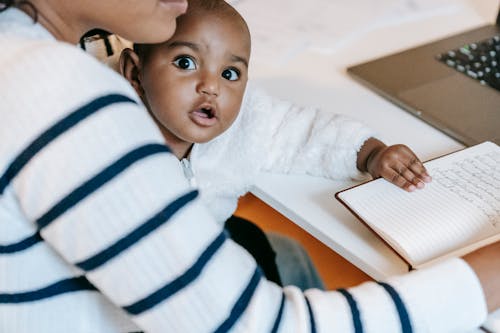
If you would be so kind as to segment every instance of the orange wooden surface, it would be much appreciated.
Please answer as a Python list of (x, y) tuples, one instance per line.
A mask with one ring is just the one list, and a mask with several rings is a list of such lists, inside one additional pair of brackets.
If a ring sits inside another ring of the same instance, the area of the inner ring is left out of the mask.
[(301, 243), (308, 252), (325, 283), (327, 289), (334, 289), (342, 287), (350, 287), (365, 281), (372, 280), (370, 277), (329, 248), (282, 215), (250, 193), (240, 199), (238, 209), (235, 214), (250, 220), (258, 225), (264, 230), (269, 231), (273, 231), (288, 235)]

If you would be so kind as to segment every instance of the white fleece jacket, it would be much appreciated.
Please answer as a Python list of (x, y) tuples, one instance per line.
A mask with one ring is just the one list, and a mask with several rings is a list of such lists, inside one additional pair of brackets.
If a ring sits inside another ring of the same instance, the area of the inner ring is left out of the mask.
[(238, 198), (248, 192), (261, 172), (292, 173), (299, 173), (335, 179), (361, 179), (368, 176), (359, 172), (356, 166), (357, 153), (367, 139), (376, 134), (360, 122), (342, 115), (310, 107), (300, 107), (288, 102), (273, 98), (250, 84), (246, 92), (239, 115), (231, 127), (221, 135), (208, 143), (194, 145), (190, 157), (190, 165), (192, 172), (186, 171), (186, 177), (194, 176), (201, 193), (201, 198), (219, 223), (223, 223), (236, 209)]
[[(300, 107), (291, 103), (273, 98), (249, 83), (239, 115), (231, 127), (217, 138), (207, 143), (194, 145), (189, 159), (181, 160), (185, 175), (193, 186), (197, 185), (201, 191), (201, 198), (219, 223), (224, 223), (236, 209), (238, 198), (249, 191), (260, 172), (267, 171), (279, 173), (304, 173), (333, 179), (360, 178), (368, 177), (357, 171), (356, 164), (357, 153), (366, 139), (375, 135), (372, 131), (359, 122), (341, 115), (311, 107)], [(86, 43), (86, 51), (116, 70), (118, 56), (124, 47), (131, 47), (127, 41), (112, 35), (110, 42), (115, 51), (113, 56), (108, 57), (103, 41), (99, 39)]]

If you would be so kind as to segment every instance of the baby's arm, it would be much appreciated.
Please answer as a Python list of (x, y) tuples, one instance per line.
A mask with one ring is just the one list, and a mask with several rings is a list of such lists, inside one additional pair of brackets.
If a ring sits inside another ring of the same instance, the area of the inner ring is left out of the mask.
[(242, 107), (239, 132), (238, 136), (245, 138), (244, 146), (253, 147), (247, 151), (255, 152), (256, 157), (252, 158), (252, 163), (258, 164), (259, 171), (296, 174), (307, 174), (332, 179), (366, 179), (366, 174), (357, 169), (356, 165), (357, 155), (360, 148), (369, 138), (374, 137), (376, 133), (361, 122), (341, 114), (312, 107), (305, 107), (272, 97), (260, 90), (250, 88), (247, 92), (246, 98)]
[(246, 118), (248, 137), (256, 137), (256, 142), (263, 144), (267, 143), (266, 147), (255, 151), (266, 151), (265, 158), (253, 159), (264, 162), (261, 170), (283, 173), (304, 173), (334, 179), (363, 179), (365, 172), (376, 178), (381, 177), (408, 191), (424, 187), (424, 183), (431, 180), (423, 165), (412, 151), (404, 145), (387, 146), (375, 138), (375, 132), (357, 120), (342, 115), (311, 107), (302, 107), (273, 98), (261, 91), (250, 89), (242, 109), (252, 109), (246, 112)]
[(399, 144), (397, 145), (387, 146), (379, 140), (374, 138), (369, 138), (362, 146), (357, 156), (357, 166), (360, 171), (368, 172), (375, 178), (382, 177), (409, 192), (419, 189), (424, 187), (426, 182), (430, 182), (431, 179), (422, 163), (411, 149), (404, 145)]

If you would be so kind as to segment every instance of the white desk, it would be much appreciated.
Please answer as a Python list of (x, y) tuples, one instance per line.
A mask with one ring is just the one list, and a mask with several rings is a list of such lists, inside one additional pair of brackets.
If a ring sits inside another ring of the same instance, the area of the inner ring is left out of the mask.
[[(301, 52), (283, 66), (267, 65), (259, 59), (250, 70), (251, 76), (272, 95), (304, 105), (314, 105), (360, 119), (381, 133), (382, 137), (387, 144), (403, 143), (409, 146), (424, 160), (460, 149), (462, 145), (360, 85), (347, 75), (345, 70), (347, 66), (400, 50), (489, 22), (493, 22), (499, 4), (498, 0), (479, 0), (457, 1), (461, 8), (447, 14), (432, 16), (394, 26), (380, 27), (355, 36), (332, 54), (322, 54), (312, 51)], [(262, 174), (252, 193), (281, 213), (375, 279), (382, 279), (391, 275), (408, 271), (405, 263), (334, 199), (334, 192), (355, 184), (350, 181), (339, 182), (308, 176)], [(286, 15), (285, 8), (277, 15)]]

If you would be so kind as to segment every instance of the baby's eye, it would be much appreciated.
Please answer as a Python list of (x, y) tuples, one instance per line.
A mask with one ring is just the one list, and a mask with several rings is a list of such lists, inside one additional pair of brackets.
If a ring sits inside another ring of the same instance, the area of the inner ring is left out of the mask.
[(196, 69), (196, 64), (194, 60), (191, 57), (187, 56), (181, 56), (177, 58), (172, 62), (176, 67), (187, 70), (192, 70)]
[(231, 68), (224, 70), (222, 73), (222, 77), (230, 81), (234, 81), (239, 79), (240, 75), (240, 74), (239, 70), (232, 68)]

